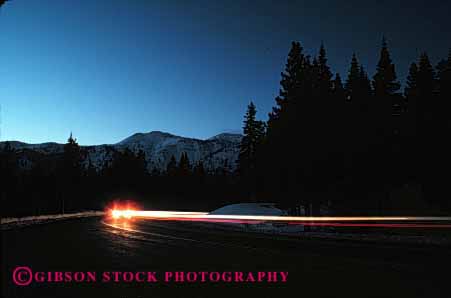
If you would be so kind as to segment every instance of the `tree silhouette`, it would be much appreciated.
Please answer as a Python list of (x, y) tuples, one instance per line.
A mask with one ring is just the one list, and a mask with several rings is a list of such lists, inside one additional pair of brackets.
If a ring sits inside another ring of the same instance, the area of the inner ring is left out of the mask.
[(416, 92), (418, 93), (417, 102), (417, 119), (421, 141), (427, 141), (433, 131), (435, 122), (435, 110), (437, 106), (434, 99), (435, 95), (434, 93), (436, 86), (436, 75), (434, 70), (426, 53), (422, 53), (419, 58), (417, 77), (417, 87)]
[(407, 103), (408, 119), (408, 125), (411, 135), (413, 136), (417, 135), (417, 119), (419, 119), (418, 102), (419, 95), (418, 82), (418, 67), (416, 63), (411, 63), (406, 81), (406, 86), (404, 91), (404, 95)]
[(400, 88), (400, 84), (397, 78), (394, 65), (392, 62), (390, 55), (385, 37), (384, 36), (382, 44), (379, 61), (377, 65), (376, 72), (373, 78), (373, 85), (375, 93), (377, 97), (384, 97), (387, 95), (392, 95), (396, 93)]
[(75, 176), (79, 175), (81, 170), (81, 154), (80, 147), (77, 142), (78, 141), (74, 138), (73, 137), (71, 132), (70, 136), (67, 142), (64, 146), (64, 156), (63, 154), (64, 165), (65, 169), (71, 174)]
[(80, 185), (82, 174), (82, 159), (80, 147), (77, 142), (77, 141), (73, 136), (71, 132), (70, 135), (64, 147), (61, 172), (60, 179), (62, 179), (60, 186), (61, 188), (59, 193), (61, 205), (61, 209), (63, 213), (67, 210), (75, 210), (78, 204), (77, 200), (80, 189)]
[(249, 190), (251, 197), (255, 197), (256, 183), (257, 152), (263, 141), (265, 134), (265, 123), (262, 121), (256, 120), (256, 116), (257, 110), (252, 100), (248, 106), (244, 121), (243, 132), (243, 137), (241, 141), (238, 163), (238, 170), (245, 184), (249, 184), (245, 187)]
[[(293, 145), (298, 134), (297, 129), (301, 128), (304, 121), (302, 114), (307, 112), (307, 103), (303, 103), (305, 109), (301, 110), (299, 101), (302, 94), (311, 93), (312, 85), (307, 83), (309, 79), (309, 72), (311, 72), (311, 64), (309, 58), (304, 55), (302, 45), (298, 42), (292, 42), (285, 67), (285, 71), (281, 73), (280, 89), (279, 94), (275, 100), (276, 104), (269, 116), (267, 127), (267, 138), (261, 155), (266, 165), (264, 182), (265, 192), (276, 195), (285, 192), (289, 192), (288, 186), (290, 177), (297, 167), (298, 164), (289, 159), (293, 154), (296, 148)], [(284, 201), (283, 203), (290, 204), (291, 196), (283, 196)], [(291, 165), (292, 172), (287, 170), (289, 162)]]
[(269, 133), (273, 133), (275, 135), (280, 134), (279, 126), (281, 124), (279, 120), (282, 118), (282, 114), (286, 113), (287, 107), (288, 104), (296, 99), (298, 92), (301, 73), (301, 70), (306, 62), (302, 47), (299, 42), (292, 42), (291, 48), (287, 60), (285, 71), (281, 73), (282, 78), (280, 82), (281, 87), (279, 93), (275, 100), (276, 104), (269, 116), (268, 125)]
[(333, 75), (327, 63), (328, 58), (327, 60), (326, 50), (324, 46), (324, 44), (321, 44), (318, 57), (317, 59), (318, 61), (318, 88), (320, 95), (319, 93), (319, 97), (328, 96), (330, 92), (332, 89), (332, 79)]
[(346, 95), (347, 100), (351, 101), (354, 97), (355, 95), (357, 98), (360, 84), (360, 69), (358, 61), (355, 52), (352, 57), (350, 69), (349, 68), (348, 74), (345, 85)]
[(243, 137), (241, 141), (240, 147), (239, 160), (239, 167), (241, 172), (245, 172), (252, 171), (255, 167), (256, 158), (256, 154), (258, 147), (262, 142), (265, 134), (265, 127), (264, 122), (256, 120), (256, 108), (253, 102), (250, 102), (245, 117), (243, 129)]

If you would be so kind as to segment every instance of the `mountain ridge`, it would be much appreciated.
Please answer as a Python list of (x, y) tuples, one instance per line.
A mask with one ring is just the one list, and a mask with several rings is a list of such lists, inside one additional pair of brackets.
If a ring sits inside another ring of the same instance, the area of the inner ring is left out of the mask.
[[(122, 151), (127, 148), (134, 152), (141, 150), (145, 153), (149, 171), (153, 169), (164, 170), (173, 155), (178, 161), (182, 153), (186, 152), (191, 162), (195, 163), (201, 160), (204, 164), (205, 169), (213, 171), (218, 168), (227, 168), (231, 171), (235, 169), (242, 135), (230, 133), (221, 133), (205, 140), (192, 138), (183, 137), (160, 131), (152, 131), (145, 133), (136, 133), (114, 144), (88, 145), (79, 145), (84, 154), (83, 162), (86, 166), (89, 162), (98, 169), (111, 162), (115, 151)], [(50, 142), (33, 144), (17, 141), (2, 141), (0, 144), (0, 150), (8, 143), (17, 151), (21, 159), (21, 163), (25, 168), (29, 167), (40, 158), (35, 154), (48, 155), (61, 154), (64, 149), (64, 144)]]

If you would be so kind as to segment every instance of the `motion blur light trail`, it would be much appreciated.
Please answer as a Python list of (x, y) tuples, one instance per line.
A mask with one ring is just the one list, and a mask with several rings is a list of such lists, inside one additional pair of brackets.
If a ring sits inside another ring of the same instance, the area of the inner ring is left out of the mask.
[(209, 214), (205, 212), (191, 212), (169, 211), (146, 211), (128, 210), (130, 209), (124, 210), (119, 210), (113, 209), (111, 212), (113, 218), (119, 218), (124, 217), (122, 218), (140, 217), (155, 218), (159, 218), (166, 219), (164, 218), (185, 217), (193, 217), (195, 218), (199, 216), (204, 216)]
[(353, 227), (380, 227), (403, 228), (451, 228), (451, 224), (446, 222), (451, 222), (451, 217), (411, 217), (407, 216), (401, 217), (388, 216), (388, 217), (377, 216), (363, 217), (326, 217), (290, 216), (241, 215), (226, 215), (210, 214), (206, 212), (157, 211), (127, 210), (121, 210), (113, 209), (110, 214), (115, 219), (122, 219), (141, 218), (146, 219), (169, 220), (192, 221), (215, 222), (238, 223), (280, 222), (313, 226)]

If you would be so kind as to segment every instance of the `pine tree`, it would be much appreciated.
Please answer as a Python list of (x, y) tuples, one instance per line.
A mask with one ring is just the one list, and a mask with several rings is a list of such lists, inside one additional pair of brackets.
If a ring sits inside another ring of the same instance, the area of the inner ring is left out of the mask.
[[(423, 52), (420, 56), (418, 64), (417, 84), (418, 88), (417, 113), (418, 134), (417, 138), (419, 154), (424, 157), (420, 162), (420, 175), (423, 189), (426, 200), (432, 202), (443, 196), (444, 190), (442, 185), (446, 184), (441, 176), (444, 175), (438, 173), (446, 171), (446, 158), (449, 152), (443, 151), (445, 147), (447, 135), (443, 133), (442, 111), (444, 107), (439, 104), (438, 99), (440, 98), (437, 93), (437, 80), (435, 71), (427, 54)], [(441, 168), (441, 172), (437, 170)]]
[[(390, 163), (391, 156), (387, 153), (393, 149), (388, 148), (393, 145), (385, 139), (399, 134), (400, 124), (399, 117), (393, 117), (399, 114), (403, 99), (397, 91), (401, 88), (397, 78), (394, 65), (392, 62), (385, 37), (382, 42), (382, 47), (380, 53), (380, 57), (372, 83), (373, 87), (374, 96), (369, 108), (370, 115), (368, 115), (371, 120), (372, 142), (379, 143), (385, 143), (384, 148), (378, 154), (381, 160), (379, 162), (380, 170), (383, 171), (383, 162)], [(386, 152), (387, 156), (383, 156), (382, 152)]]
[(346, 99), (349, 101), (353, 100), (354, 96), (357, 96), (358, 88), (359, 90), (360, 80), (360, 73), (359, 64), (355, 52), (352, 57), (351, 64), (348, 72), (348, 76), (346, 82), (345, 81)]
[(345, 128), (343, 131), (344, 137), (347, 141), (346, 152), (350, 154), (355, 151), (367, 142), (367, 137), (370, 133), (370, 123), (368, 115), (370, 100), (371, 88), (371, 84), (365, 71), (363, 65), (360, 64), (355, 53), (353, 53), (345, 85), (346, 102), (347, 102), (344, 112), (344, 122)]
[[(257, 158), (258, 150), (260, 150), (265, 134), (265, 127), (264, 122), (255, 119), (257, 111), (253, 102), (251, 101), (248, 107), (245, 117), (243, 129), (243, 137), (241, 141), (238, 162), (238, 170), (241, 176), (242, 182), (244, 184), (244, 188), (250, 192), (250, 196), (255, 197), (256, 187), (256, 178)], [(229, 165), (224, 165), (224, 169), (226, 167)]]
[(434, 93), (436, 84), (436, 76), (435, 71), (433, 67), (427, 54), (425, 52), (420, 55), (418, 74), (418, 81), (419, 95), (422, 97), (429, 97)]
[[(287, 206), (299, 203), (298, 196), (288, 194), (298, 192), (301, 185), (308, 183), (304, 176), (311, 176), (312, 158), (305, 159), (312, 156), (324, 154), (324, 150), (319, 153), (314, 147), (327, 148), (327, 144), (323, 146), (317, 144), (331, 141), (321, 132), (325, 131), (325, 123), (324, 118), (328, 118), (329, 112), (324, 108), (330, 106), (330, 101), (324, 102), (325, 98), (329, 99), (332, 83), (322, 84), (327, 81), (328, 67), (327, 69), (325, 50), (321, 50), (320, 57), (314, 58), (312, 63), (309, 56), (303, 54), (300, 44), (294, 42), (289, 53), (284, 73), (282, 75), (280, 94), (276, 99), (276, 106), (270, 115), (267, 127), (267, 132), (264, 144), (264, 151), (260, 165), (265, 163), (264, 177), (261, 184), (265, 187), (265, 192), (277, 194), (286, 193), (281, 198), (280, 203)], [(320, 85), (329, 87), (320, 89)], [(323, 77), (319, 76), (322, 72)], [(298, 145), (302, 142), (302, 146)]]
[(268, 128), (276, 134), (280, 133), (278, 126), (281, 124), (277, 122), (283, 117), (280, 115), (285, 113), (289, 102), (296, 100), (298, 93), (301, 72), (305, 59), (303, 52), (303, 49), (299, 42), (292, 42), (292, 44), (285, 67), (285, 71), (280, 74), (282, 78), (280, 82), (281, 87), (278, 98), (276, 96), (276, 106), (269, 115)]
[(411, 104), (415, 104), (414, 102), (418, 96), (418, 68), (416, 63), (411, 63), (409, 70), (409, 73), (407, 77), (405, 89), (404, 94), (407, 99), (409, 105)]
[(327, 63), (327, 58), (326, 51), (324, 45), (325, 44), (321, 44), (318, 57), (317, 59), (318, 69), (318, 86), (320, 91), (320, 95), (321, 97), (326, 96), (329, 94), (332, 89), (332, 79), (333, 75), (330, 70), (330, 68)]
[[(323, 152), (326, 151), (333, 150), (333, 146), (337, 143), (333, 140), (337, 135), (335, 129), (337, 127), (331, 127), (329, 123), (331, 121), (335, 123), (338, 121), (338, 103), (333, 96), (333, 81), (332, 79), (333, 75), (327, 63), (327, 57), (325, 48), (323, 44), (321, 44), (318, 57), (314, 60), (318, 61), (313, 65), (314, 78), (314, 95), (311, 99), (312, 102), (310, 106), (306, 106), (300, 101), (298, 101), (298, 110), (302, 110), (302, 108), (310, 109), (310, 114), (306, 120), (313, 124), (314, 131), (312, 131), (312, 142), (315, 142)], [(300, 122), (295, 118), (297, 122)]]
[(67, 142), (64, 146), (64, 161), (66, 169), (74, 174), (78, 174), (77, 173), (81, 168), (81, 155), (80, 148), (76, 140), (73, 137), (71, 132), (70, 136)]
[(380, 52), (380, 59), (377, 65), (376, 73), (373, 78), (373, 85), (375, 93), (377, 97), (384, 97), (388, 95), (394, 95), (400, 88), (400, 84), (397, 78), (394, 65), (392, 62), (388, 48), (385, 38), (383, 38), (381, 51)]
[(60, 190), (61, 208), (60, 212), (64, 213), (66, 209), (75, 208), (78, 203), (75, 200), (79, 191), (79, 188), (82, 175), (82, 166), (81, 162), (82, 160), (80, 147), (75, 139), (71, 133), (69, 138), (67, 142), (64, 146), (63, 157), (63, 161), (61, 170), (61, 174), (59, 175), (59, 179), (61, 179), (61, 183), (59, 184)]
[[(332, 112), (329, 117), (331, 117), (330, 121), (334, 122), (333, 127), (329, 128), (332, 135), (330, 139), (335, 145), (335, 147), (339, 147), (343, 145), (343, 131), (346, 126), (343, 119), (343, 115), (345, 110), (345, 104), (346, 100), (345, 91), (340, 74), (336, 73), (334, 78), (332, 82), (332, 99), (329, 105), (329, 108)], [(325, 122), (330, 123), (329, 120)]]
[(243, 136), (240, 147), (239, 160), (238, 160), (240, 172), (245, 173), (252, 172), (255, 168), (256, 156), (258, 148), (261, 144), (263, 140), (265, 133), (265, 129), (264, 122), (256, 120), (256, 115), (257, 111), (255, 106), (252, 100), (248, 106), (248, 108), (245, 117), (243, 129)]
[(433, 131), (434, 114), (437, 114), (437, 107), (434, 99), (435, 95), (436, 83), (436, 75), (428, 56), (426, 53), (421, 53), (418, 65), (417, 80), (418, 101), (417, 102), (417, 114), (420, 127), (419, 127), (422, 132), (423, 136), (426, 136), (428, 133)]

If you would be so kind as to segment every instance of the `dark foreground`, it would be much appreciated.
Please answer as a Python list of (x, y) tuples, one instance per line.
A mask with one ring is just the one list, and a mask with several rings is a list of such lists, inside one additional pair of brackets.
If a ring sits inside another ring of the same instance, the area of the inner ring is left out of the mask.
[[(130, 298), (163, 297), (278, 297), (286, 296), (306, 297), (451, 297), (449, 272), (451, 263), (451, 249), (447, 247), (414, 246), (361, 243), (353, 241), (298, 240), (291, 237), (252, 235), (235, 232), (215, 231), (205, 226), (187, 222), (133, 221), (120, 229), (106, 225), (98, 218), (85, 218), (52, 223), (25, 228), (2, 231), (1, 265), (2, 269), (2, 297), (117, 297)], [(175, 283), (101, 282), (99, 277), (96, 283), (34, 283), (25, 287), (16, 286), (12, 280), (12, 271), (18, 266), (28, 266), (34, 271), (93, 271), (100, 275), (106, 271), (151, 271), (162, 277), (166, 271), (239, 271), (243, 272), (272, 271), (289, 271), (288, 283)]]

